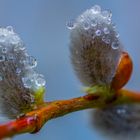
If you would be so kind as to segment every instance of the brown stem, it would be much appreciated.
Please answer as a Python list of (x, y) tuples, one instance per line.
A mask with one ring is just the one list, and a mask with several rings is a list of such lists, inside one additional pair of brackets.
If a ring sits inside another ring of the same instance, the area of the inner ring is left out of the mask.
[(36, 110), (33, 111), (26, 114), (27, 115), (16, 120), (0, 125), (0, 138), (11, 137), (18, 134), (25, 133), (30, 132), (28, 133), (33, 133), (38, 132), (41, 128), (47, 121), (64, 115), (69, 113), (85, 109), (94, 108), (100, 108), (104, 107), (108, 105), (114, 105), (126, 103), (140, 102), (140, 95), (136, 93), (125, 90), (121, 90), (117, 92), (115, 96), (108, 100), (103, 99), (101, 95), (100, 97), (100, 94), (92, 94), (86, 95), (82, 97), (65, 100), (54, 101), (49, 103), (50, 104), (46, 103)]

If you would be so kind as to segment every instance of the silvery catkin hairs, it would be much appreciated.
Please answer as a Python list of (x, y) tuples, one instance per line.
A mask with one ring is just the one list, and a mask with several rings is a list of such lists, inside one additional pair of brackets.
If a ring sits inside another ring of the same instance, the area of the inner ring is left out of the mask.
[(106, 10), (102, 12), (100, 6), (96, 5), (95, 6), (90, 9), (89, 9), (79, 16), (74, 23), (70, 22), (67, 25), (71, 32), (70, 48), (71, 54), (71, 60), (75, 71), (78, 77), (85, 86), (98, 85), (110, 85), (112, 79), (115, 74), (116, 69), (119, 59), (121, 53), (123, 49), (119, 39), (119, 35), (118, 34), (115, 30), (115, 25), (111, 22), (112, 13)]
[(22, 41), (19, 37), (13, 30), (14, 29), (10, 26), (9, 26), (5, 28), (0, 28), (0, 114), (5, 116), (9, 118), (15, 118), (26, 110), (30, 110), (31, 106), (34, 104), (35, 100), (35, 91), (37, 91), (40, 87), (44, 87), (45, 85), (45, 81), (43, 75), (37, 73), (34, 69), (36, 67), (37, 63), (36, 59), (28, 54), (24, 45)]

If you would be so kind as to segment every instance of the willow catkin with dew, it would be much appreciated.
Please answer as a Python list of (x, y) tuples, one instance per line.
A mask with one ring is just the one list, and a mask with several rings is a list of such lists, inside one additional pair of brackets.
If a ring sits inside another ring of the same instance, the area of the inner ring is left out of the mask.
[(36, 92), (45, 86), (45, 81), (43, 75), (36, 72), (34, 68), (37, 66), (37, 62), (35, 58), (32, 56), (28, 55), (27, 51), (24, 44), (18, 35), (14, 32), (12, 27), (10, 26), (9, 26), (5, 28), (0, 27), (0, 114), (12, 119), (17, 117), (18, 115), (22, 114), (31, 109), (34, 104), (36, 104), (35, 101)]
[(123, 50), (123, 48), (120, 42), (118, 33), (115, 29), (115, 25), (113, 24), (111, 19), (112, 15), (112, 13), (111, 12), (106, 10), (104, 11), (101, 10), (100, 6), (96, 5), (90, 9), (87, 10), (81, 15), (73, 22), (72, 21), (67, 23), (67, 27), (71, 30), (70, 44), (71, 60), (73, 67), (77, 75), (80, 80), (85, 86), (102, 85), (110, 85), (113, 78), (115, 74), (116, 70), (119, 60), (121, 54)]

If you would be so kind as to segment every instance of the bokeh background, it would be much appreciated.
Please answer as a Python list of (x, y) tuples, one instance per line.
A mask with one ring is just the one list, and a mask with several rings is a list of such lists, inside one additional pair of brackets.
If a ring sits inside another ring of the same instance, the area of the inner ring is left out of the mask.
[[(138, 0), (0, 0), (0, 26), (6, 26), (11, 25), (24, 41), (30, 54), (36, 57), (38, 61), (38, 71), (44, 74), (46, 78), (47, 82), (47, 91), (46, 98), (49, 100), (61, 99), (65, 99), (80, 96), (84, 93), (81, 92), (81, 85), (74, 73), (71, 66), (69, 56), (69, 31), (66, 27), (66, 22), (71, 19), (76, 18), (82, 12), (96, 4), (100, 5), (104, 9), (110, 9), (113, 14), (113, 21), (117, 24), (117, 28), (120, 34), (121, 39), (126, 49), (132, 57), (134, 62), (134, 69), (133, 74), (129, 82), (126, 87), (132, 89), (136, 90), (140, 90), (140, 24), (140, 1)], [(33, 135), (31, 134), (26, 134), (14, 137), (14, 140), (71, 140), (109, 140), (109, 137), (103, 135), (91, 125), (90, 116), (89, 111), (82, 111), (73, 113), (63, 117), (50, 121), (43, 127), (39, 133)]]

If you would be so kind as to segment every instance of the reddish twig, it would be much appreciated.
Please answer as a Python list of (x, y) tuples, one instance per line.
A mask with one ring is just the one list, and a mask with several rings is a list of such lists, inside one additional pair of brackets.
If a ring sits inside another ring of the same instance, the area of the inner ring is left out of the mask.
[(44, 105), (43, 105), (36, 110), (33, 111), (26, 114), (27, 115), (16, 120), (3, 124), (0, 125), (0, 138), (11, 137), (18, 134), (25, 133), (33, 133), (38, 132), (41, 128), (47, 121), (64, 115), (69, 113), (85, 109), (94, 108), (100, 108), (104, 107), (108, 105), (114, 105), (128, 103), (140, 102), (140, 94), (126, 90), (119, 90), (110, 100), (102, 99), (102, 95), (101, 97), (100, 94), (92, 94), (86, 95), (82, 97), (66, 100), (54, 101), (49, 103), (44, 103)]

